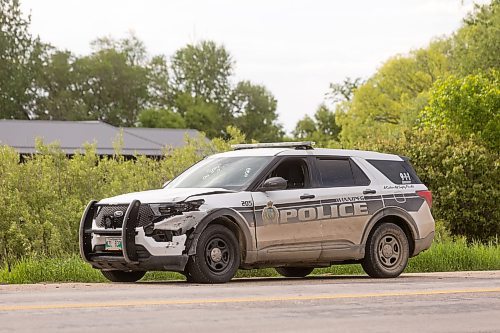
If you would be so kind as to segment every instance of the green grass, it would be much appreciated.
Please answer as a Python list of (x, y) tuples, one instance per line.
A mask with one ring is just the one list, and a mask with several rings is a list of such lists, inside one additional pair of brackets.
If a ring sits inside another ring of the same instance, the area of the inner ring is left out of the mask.
[[(448, 240), (434, 243), (430, 249), (411, 259), (405, 272), (433, 272), (479, 270), (500, 270), (500, 247), (499, 243), (486, 245), (476, 243), (468, 246), (464, 239), (459, 239), (453, 242)], [(98, 270), (93, 269), (76, 255), (63, 258), (26, 258), (14, 264), (10, 273), (6, 267), (0, 268), (0, 283), (14, 284), (52, 282), (106, 282)], [(326, 268), (316, 269), (312, 274), (321, 275), (355, 275), (364, 274), (360, 265), (336, 265)], [(181, 274), (169, 272), (148, 272), (142, 281), (156, 281), (183, 280), (184, 278)], [(279, 275), (272, 269), (260, 269), (258, 270), (241, 270), (237, 273), (237, 277), (274, 277)]]

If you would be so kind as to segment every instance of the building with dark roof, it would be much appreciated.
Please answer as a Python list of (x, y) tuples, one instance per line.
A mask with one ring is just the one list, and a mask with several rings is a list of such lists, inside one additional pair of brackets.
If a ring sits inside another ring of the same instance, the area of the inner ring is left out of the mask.
[(158, 157), (163, 155), (165, 147), (179, 148), (185, 145), (185, 137), (195, 138), (199, 136), (201, 132), (191, 129), (141, 128), (119, 128), (100, 121), (60, 121), (38, 120), (0, 120), (0, 145), (7, 145), (13, 147), (21, 154), (36, 154), (35, 141), (38, 137), (46, 144), (57, 142), (68, 156), (82, 151), (83, 145), (87, 143), (96, 144), (96, 151), (98, 155), (112, 155), (114, 151), (114, 143), (121, 138), (123, 141), (122, 154), (126, 156), (139, 155)]

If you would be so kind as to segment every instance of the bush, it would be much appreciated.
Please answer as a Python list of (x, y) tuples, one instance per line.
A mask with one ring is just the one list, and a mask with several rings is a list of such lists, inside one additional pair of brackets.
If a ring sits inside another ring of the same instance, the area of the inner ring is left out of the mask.
[(390, 140), (367, 143), (357, 146), (359, 148), (399, 154), (409, 157), (422, 181), (426, 184), (433, 193), (433, 216), (437, 219), (444, 220), (447, 227), (452, 235), (465, 235), (469, 241), (476, 240), (486, 242), (497, 237), (500, 233), (500, 210), (498, 204), (500, 200), (499, 182), (500, 176), (499, 168), (500, 164), (499, 152), (486, 146), (483, 140), (472, 135), (465, 139), (450, 133), (441, 133), (430, 130), (417, 130), (406, 133), (400, 140)]
[[(5, 265), (9, 271), (12, 263), (24, 257), (36, 256), (45, 257), (57, 257), (78, 253), (78, 228), (81, 215), (89, 199), (100, 199), (123, 193), (158, 188), (165, 182), (208, 154), (229, 149), (229, 144), (244, 141), (239, 132), (229, 129), (233, 139), (229, 142), (218, 140), (207, 141), (202, 138), (188, 141), (185, 147), (178, 149), (166, 149), (166, 156), (160, 160), (149, 159), (142, 156), (127, 160), (117, 153), (114, 157), (97, 157), (94, 146), (87, 146), (84, 153), (67, 158), (57, 146), (37, 144), (39, 154), (27, 157), (20, 164), (20, 156), (10, 147), (0, 145), (0, 196), (4, 203), (0, 212), (0, 267)], [(408, 133), (397, 141), (382, 141), (364, 144), (361, 148), (401, 154), (410, 157), (423, 181), (430, 187), (434, 195), (433, 213), (436, 219), (441, 220), (452, 235), (465, 235), (470, 241), (474, 239), (485, 241), (495, 238), (500, 233), (499, 192), (498, 184), (499, 174), (499, 153), (489, 149), (473, 136), (465, 140), (453, 134), (437, 134), (430, 131)], [(440, 228), (439, 237), (449, 239), (445, 228)]]
[(447, 130), (465, 138), (473, 134), (480, 138), (492, 149), (500, 150), (500, 71), (492, 70), (487, 73), (466, 76), (462, 78), (451, 76), (445, 79), (438, 80), (431, 89), (429, 103), (422, 113), (422, 122), (424, 126), (435, 130)]
[(229, 132), (233, 137), (232, 141), (227, 142), (217, 139), (208, 142), (204, 137), (187, 140), (186, 146), (178, 149), (166, 149), (164, 158), (158, 161), (141, 156), (127, 160), (117, 152), (114, 157), (98, 157), (94, 146), (86, 146), (84, 154), (77, 154), (68, 159), (56, 145), (44, 145), (38, 142), (37, 149), (40, 153), (32, 156), (24, 156), (21, 164), (19, 155), (14, 149), (7, 146), (0, 146), (0, 196), (4, 202), (0, 213), (0, 266), (5, 264), (10, 270), (11, 263), (25, 256), (57, 256), (78, 253), (78, 228), (81, 215), (88, 202), (92, 199), (99, 199), (129, 192), (158, 188), (167, 180), (172, 178), (205, 156), (217, 152), (229, 149), (229, 144), (242, 142), (244, 139), (239, 132), (230, 128)]

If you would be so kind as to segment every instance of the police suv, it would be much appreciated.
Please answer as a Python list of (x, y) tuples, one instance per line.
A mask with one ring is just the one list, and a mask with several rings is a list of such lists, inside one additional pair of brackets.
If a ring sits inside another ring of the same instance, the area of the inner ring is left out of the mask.
[(334, 264), (360, 263), (369, 276), (379, 278), (397, 277), (405, 269), (408, 259), (429, 248), (433, 240), (435, 224), (430, 211), (432, 200), (431, 193), (418, 177), (406, 157), (367, 151), (327, 149), (314, 149), (310, 142), (284, 143), (250, 144), (233, 146), (234, 150), (209, 156), (191, 167), (160, 189), (126, 194), (97, 201), (91, 201), (86, 208), (80, 223), (80, 252), (82, 257), (108, 279), (115, 282), (132, 282), (141, 279), (147, 271), (174, 271), (184, 273), (188, 281), (202, 283), (222, 283), (231, 280), (238, 269), (273, 267), (284, 277), (304, 277), (317, 267), (327, 267)]

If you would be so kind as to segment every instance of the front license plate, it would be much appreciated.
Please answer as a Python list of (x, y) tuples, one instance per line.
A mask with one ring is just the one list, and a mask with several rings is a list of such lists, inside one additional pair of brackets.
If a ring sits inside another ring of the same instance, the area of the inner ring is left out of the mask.
[(114, 251), (118, 251), (122, 250), (122, 239), (119, 237), (106, 237), (105, 244), (105, 250)]

